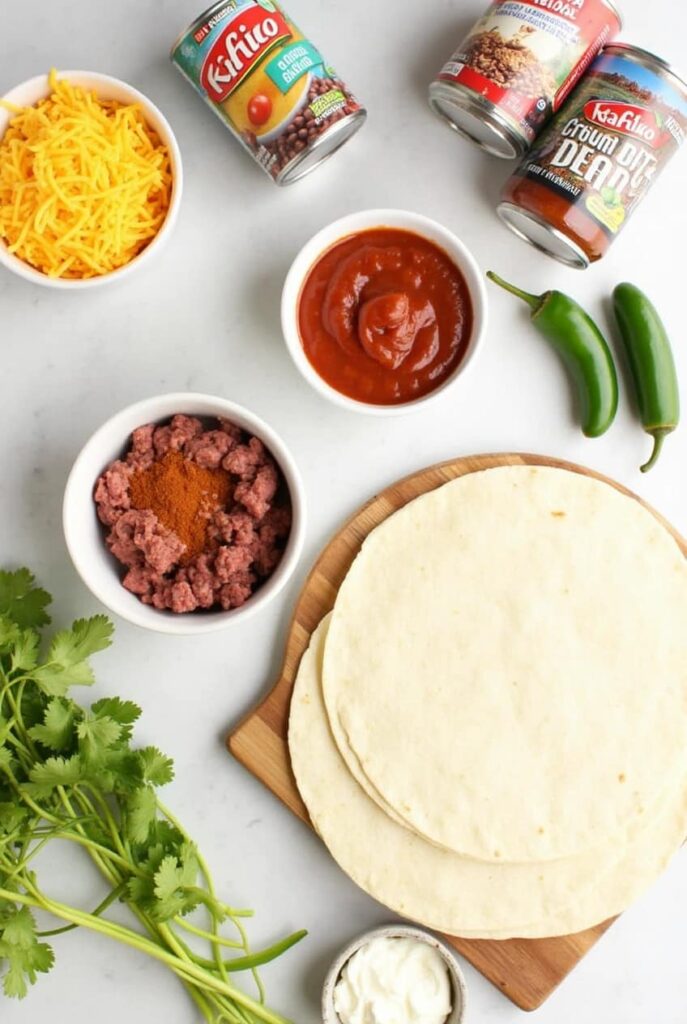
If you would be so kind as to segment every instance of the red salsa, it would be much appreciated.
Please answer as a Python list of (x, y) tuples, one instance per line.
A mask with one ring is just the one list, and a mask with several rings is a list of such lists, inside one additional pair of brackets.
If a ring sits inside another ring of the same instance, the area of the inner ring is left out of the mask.
[(308, 360), (324, 381), (347, 397), (372, 404), (391, 405), (412, 401), (436, 389), (452, 374), (465, 355), (472, 330), (473, 315), (468, 286), (456, 265), (438, 245), (420, 235), (399, 229), (380, 227), (347, 237), (323, 254), (310, 270), (300, 293), (298, 315), (300, 338)]

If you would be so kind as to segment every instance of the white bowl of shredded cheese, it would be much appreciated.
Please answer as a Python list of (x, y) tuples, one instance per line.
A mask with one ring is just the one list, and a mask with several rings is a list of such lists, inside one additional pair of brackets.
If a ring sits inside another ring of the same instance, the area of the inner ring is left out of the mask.
[(464, 1021), (466, 1002), (466, 987), (463, 975), (455, 957), (449, 948), (429, 933), (411, 926), (398, 925), (379, 928), (362, 935), (340, 953), (328, 973), (323, 990), (322, 1014), (324, 1024), (386, 1024), (392, 1020), (395, 1024), (460, 1024)]
[(26, 280), (57, 289), (83, 289), (119, 280), (150, 260), (168, 239), (176, 222), (183, 184), (181, 156), (173, 131), (160, 110), (142, 93), (116, 78), (96, 72), (68, 70), (38, 76), (14, 88), (0, 100), (0, 263)]

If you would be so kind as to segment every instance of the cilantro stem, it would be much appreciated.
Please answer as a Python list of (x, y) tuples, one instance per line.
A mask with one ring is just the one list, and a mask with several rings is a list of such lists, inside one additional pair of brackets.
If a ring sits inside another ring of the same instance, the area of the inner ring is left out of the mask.
[(186, 986), (190, 997), (196, 1005), (199, 1011), (207, 1023), (208, 1024), (215, 1024), (216, 1019), (213, 1015), (211, 1009), (208, 1005), (206, 999), (196, 989), (191, 986)]
[[(266, 1024), (291, 1024), (286, 1019), (263, 1006), (237, 988), (222, 981), (195, 965), (181, 960), (151, 941), (114, 922), (106, 922), (43, 895), (30, 882), (26, 888), (34, 894), (34, 904), (71, 923), (75, 923), (98, 933), (118, 939), (123, 943), (142, 952), (172, 968), (175, 972), (201, 983), (202, 987), (230, 997), (234, 1002), (247, 1009)], [(0, 888), (0, 895), (15, 900), (16, 894), (7, 893)]]
[[(162, 801), (158, 798), (157, 802), (159, 810), (188, 842), (192, 842), (183, 826)], [(196, 855), (201, 872), (206, 882), (210, 894), (215, 898), (215, 889), (213, 879), (207, 863), (200, 852), (196, 848)], [(239, 909), (223, 904), (219, 904), (226, 913), (233, 917), (252, 917), (254, 913), (251, 909)]]
[(12, 787), (18, 795), (19, 799), (29, 807), (39, 819), (44, 819), (58, 825), (62, 824), (59, 818), (49, 813), (46, 808), (40, 807), (20, 785), (10, 767), (5, 767), (4, 771)]
[(180, 917), (177, 917), (173, 920), (175, 925), (196, 936), (226, 947), (236, 949), (244, 949), (244, 943), (233, 940), (227, 939), (215, 932), (209, 932), (194, 925)]
[[(40, 656), (41, 628), (50, 621), (45, 609), (51, 597), (35, 585), (33, 575), (27, 569), (0, 573), (0, 799), (3, 819), (0, 832), (0, 971), (5, 971), (6, 993), (20, 995), (52, 966), (53, 952), (43, 941), (80, 927), (116, 940), (168, 966), (183, 985), (204, 1024), (289, 1024), (283, 1017), (266, 1007), (257, 967), (272, 960), (302, 938), (299, 932), (265, 949), (252, 952), (241, 920), (253, 912), (231, 907), (218, 897), (210, 870), (180, 822), (157, 799), (157, 789), (172, 777), (172, 761), (153, 746), (137, 748), (131, 744), (132, 728), (141, 711), (133, 702), (107, 696), (86, 709), (68, 696), (71, 687), (95, 681), (88, 659), (111, 643), (112, 626), (103, 615), (81, 620), (51, 636), (46, 656)], [(52, 839), (63, 839), (84, 849), (107, 883), (107, 893), (92, 913), (70, 906), (42, 891), (33, 863)], [(233, 984), (233, 973), (252, 970), (258, 989), (258, 1001)], [(131, 928), (114, 922), (104, 914), (118, 899), (133, 913)], [(20, 908), (43, 911), (57, 919), (54, 926), (37, 931), (33, 916)], [(204, 928), (184, 920), (185, 914), (202, 905), (207, 917)], [(13, 940), (3, 945), (4, 933), (16, 916), (17, 924)], [(237, 939), (223, 936), (225, 920), (236, 929)], [(197, 951), (190, 938), (203, 941), (207, 948)]]
[[(108, 893), (104, 900), (93, 910), (89, 914), (94, 917), (99, 917), (108, 907), (119, 899), (123, 895), (126, 890), (126, 883), (122, 882)], [(77, 924), (69, 924), (60, 928), (36, 932), (37, 937), (45, 938), (52, 937), (71, 931), (79, 927)]]
[(107, 803), (101, 795), (89, 785), (85, 787), (98, 806), (112, 836), (113, 842), (121, 857), (123, 858), (130, 864), (132, 863), (130, 851), (126, 849), (122, 843), (117, 825)]
[[(182, 962), (187, 962), (197, 966), (201, 965), (201, 958), (196, 957), (177, 940), (170, 928), (162, 924), (152, 922), (133, 905), (128, 904), (152, 937), (163, 941)], [(73, 841), (81, 841), (88, 849), (97, 865), (110, 881), (117, 876), (112, 867), (102, 863), (100, 851), (110, 860), (122, 863), (128, 871), (135, 870), (135, 866), (83, 836), (71, 835)], [(69, 813), (76, 818), (77, 828), (81, 829), (81, 820), (76, 817), (74, 809), (62, 786), (58, 789), (63, 804)], [(76, 788), (74, 794), (81, 807), (82, 811), (92, 809), (87, 797)], [(193, 983), (181, 978), (192, 997), (195, 991)], [(240, 1017), (233, 1015), (231, 1019), (241, 1024), (244, 1015), (239, 1009)], [(216, 963), (205, 961), (202, 966), (217, 967)], [(222, 1014), (227, 1017), (227, 1006), (221, 1005)], [(121, 882), (120, 888), (126, 889), (126, 882)], [(223, 979), (228, 985), (228, 979), (225, 972)], [(233, 986), (227, 986), (235, 993)]]

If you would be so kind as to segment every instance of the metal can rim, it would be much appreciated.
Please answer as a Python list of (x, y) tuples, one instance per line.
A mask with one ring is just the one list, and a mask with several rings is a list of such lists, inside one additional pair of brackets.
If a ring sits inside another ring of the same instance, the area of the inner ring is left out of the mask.
[(614, 1), (615, 0), (602, 0), (605, 6), (609, 8), (613, 12), (616, 17), (618, 21), (618, 26), (620, 31), (624, 26), (624, 18), (622, 13)]
[[(520, 239), (561, 264), (576, 269), (586, 269), (590, 266), (591, 262), (584, 250), (565, 234), (542, 217), (509, 201), (503, 200), (498, 205), (496, 211), (503, 224)], [(521, 216), (532, 221), (552, 236), (564, 244), (577, 259), (566, 259), (529, 236), (521, 229), (509, 220), (506, 214), (511, 210), (515, 211)]]
[[(522, 157), (531, 143), (513, 127), (502, 115), (497, 105), (476, 94), (467, 87), (445, 82), (436, 78), (430, 85), (429, 96), (429, 105), (433, 112), (458, 134), (489, 154), (505, 159), (518, 159)], [(439, 91), (443, 88), (452, 94), (447, 100), (453, 100), (456, 109), (481, 116), (482, 120), (494, 133), (495, 137), (509, 143), (512, 151), (508, 153), (499, 152), (473, 136), (463, 127), (450, 118), (444, 110), (438, 108), (433, 91)], [(462, 99), (463, 104), (454, 100), (454, 94)]]
[[(295, 157), (274, 180), (277, 185), (284, 187), (296, 183), (318, 168), (348, 142), (363, 126), (367, 117), (367, 111), (364, 107), (360, 107), (345, 118), (332, 124), (329, 129), (317, 137), (313, 144)], [(329, 138), (334, 138), (337, 144), (322, 154), (320, 159), (295, 176), (291, 177), (289, 172), (298, 170), (300, 164), (304, 162), (307, 157), (323, 148)], [(350, 126), (351, 130), (344, 134), (344, 129)]]
[(667, 61), (650, 51), (630, 43), (611, 43), (604, 47), (600, 54), (617, 53), (624, 56), (636, 57), (636, 62), (642, 65), (665, 75), (675, 82), (687, 99), (687, 80)]

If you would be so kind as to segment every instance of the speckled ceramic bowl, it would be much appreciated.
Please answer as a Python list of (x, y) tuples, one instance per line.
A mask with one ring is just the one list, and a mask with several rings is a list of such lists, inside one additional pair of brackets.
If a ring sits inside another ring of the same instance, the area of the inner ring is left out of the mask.
[(334, 1008), (334, 989), (344, 968), (355, 953), (374, 939), (381, 938), (409, 938), (426, 943), (435, 948), (444, 959), (449, 975), (452, 991), (452, 1010), (444, 1024), (464, 1024), (467, 996), (467, 991), (464, 976), (456, 958), (450, 948), (428, 932), (411, 926), (391, 925), (372, 930), (361, 935), (342, 950), (333, 963), (326, 977), (323, 990), (322, 1009), (323, 1024), (342, 1024)]

